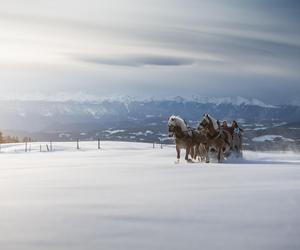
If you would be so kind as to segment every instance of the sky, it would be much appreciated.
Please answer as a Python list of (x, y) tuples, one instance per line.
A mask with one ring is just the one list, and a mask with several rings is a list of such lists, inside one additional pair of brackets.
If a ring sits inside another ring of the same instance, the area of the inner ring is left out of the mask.
[(12, 96), (53, 96), (61, 94), (75, 95), (81, 93), (102, 97), (104, 96), (125, 95), (135, 96), (139, 98), (181, 96), (188, 98), (192, 96), (240, 96), (259, 99), (272, 104), (300, 104), (300, 1), (284, 0), (203, 0), (50, 0), (12, 0), (8, 1), (0, 0), (0, 98)]

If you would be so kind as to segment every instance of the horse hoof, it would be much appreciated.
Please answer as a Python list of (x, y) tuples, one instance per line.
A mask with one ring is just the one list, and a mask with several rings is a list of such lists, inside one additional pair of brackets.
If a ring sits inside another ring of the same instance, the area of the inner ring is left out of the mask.
[(179, 159), (174, 162), (175, 164), (179, 164)]

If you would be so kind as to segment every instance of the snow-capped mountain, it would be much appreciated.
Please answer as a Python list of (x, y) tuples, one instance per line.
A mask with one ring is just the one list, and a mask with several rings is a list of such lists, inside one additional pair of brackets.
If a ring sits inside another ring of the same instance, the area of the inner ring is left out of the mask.
[(254, 98), (250, 99), (238, 96), (236, 97), (226, 97), (222, 98), (208, 97), (201, 97), (193, 96), (193, 100), (199, 103), (205, 104), (209, 103), (208, 104), (222, 105), (223, 104), (237, 106), (243, 105), (256, 106), (266, 108), (277, 108), (277, 106), (272, 105), (264, 103), (264, 102)]
[[(280, 148), (289, 147), (291, 143), (300, 147), (300, 107), (291, 105), (270, 105), (258, 100), (239, 97), (231, 98), (204, 98), (194, 97), (190, 100), (179, 97), (163, 99), (154, 99), (140, 100), (129, 97), (117, 97), (119, 98), (98, 99), (80, 98), (76, 101), (72, 99), (62, 100), (0, 100), (0, 130), (19, 137), (30, 136), (38, 140), (73, 140), (77, 138), (92, 140), (100, 137), (111, 140), (152, 141), (168, 140), (167, 127), (167, 121), (170, 115), (175, 114), (184, 118), (190, 126), (196, 127), (205, 112), (220, 120), (237, 120), (245, 131), (245, 144), (249, 148), (256, 148), (255, 144), (259, 144), (260, 149), (266, 149), (265, 145)], [(252, 138), (264, 138), (269, 135), (274, 135), (277, 140), (262, 142), (258, 142)], [(279, 138), (289, 138), (285, 140)]]
[(70, 94), (68, 93), (61, 92), (54, 95), (44, 95), (40, 93), (36, 93), (29, 95), (16, 95), (0, 96), (0, 101), (33, 101), (56, 102), (66, 102), (89, 103), (96, 103), (100, 104), (105, 101), (116, 102), (129, 103), (138, 101), (142, 102), (157, 101), (168, 101), (172, 100), (181, 103), (193, 101), (198, 103), (207, 104), (216, 104), (214, 105), (230, 104), (235, 106), (244, 105), (258, 106), (268, 108), (276, 108), (276, 106), (264, 103), (263, 101), (254, 98), (250, 99), (239, 96), (231, 97), (205, 97), (194, 95), (190, 98), (184, 98), (180, 96), (165, 98), (164, 99), (160, 98), (158, 99), (154, 97), (146, 99), (137, 98), (132, 96), (126, 95), (117, 94), (112, 96), (102, 96), (100, 97), (95, 95), (89, 94), (82, 92), (78, 92)]
[(203, 113), (209, 113), (218, 119), (236, 120), (241, 119), (247, 122), (254, 123), (269, 121), (284, 122), (288, 123), (293, 122), (298, 122), (300, 118), (300, 107), (288, 105), (274, 106), (255, 99), (250, 100), (242, 97), (208, 98), (200, 98), (195, 96), (190, 100), (179, 97), (167, 99), (155, 99), (139, 100), (129, 97), (125, 97), (106, 99), (88, 99), (80, 98), (76, 101), (72, 99), (64, 99), (59, 101), (51, 100), (4, 100), (0, 101), (0, 129), (20, 130), (29, 131), (49, 131), (72, 130), (87, 130), (101, 128), (139, 127), (156, 126), (162, 127), (171, 114), (179, 115), (189, 121), (195, 123), (201, 119)]

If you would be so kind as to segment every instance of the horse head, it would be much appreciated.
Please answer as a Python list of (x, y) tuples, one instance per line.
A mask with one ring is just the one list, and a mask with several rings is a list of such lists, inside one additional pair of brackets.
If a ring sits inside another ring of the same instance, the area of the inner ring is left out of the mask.
[(208, 114), (206, 112), (203, 116), (203, 118), (201, 122), (200, 122), (198, 126), (198, 130), (205, 129), (213, 128), (214, 130), (218, 130), (219, 128), (217, 121), (212, 117)]
[(205, 129), (209, 126), (210, 122), (208, 114), (205, 113), (203, 116), (203, 118), (199, 123), (197, 128), (198, 130)]
[(168, 127), (169, 135), (171, 138), (178, 129), (179, 129), (183, 132), (188, 130), (186, 124), (184, 120), (178, 116), (173, 115), (169, 117), (168, 123)]

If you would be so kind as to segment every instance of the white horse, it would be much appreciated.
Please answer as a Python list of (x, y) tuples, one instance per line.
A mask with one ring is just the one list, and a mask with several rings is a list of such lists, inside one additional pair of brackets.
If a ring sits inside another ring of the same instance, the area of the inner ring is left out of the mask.
[(190, 161), (192, 161), (188, 158), (189, 152), (192, 156), (194, 156), (194, 152), (193, 145), (194, 144), (193, 135), (192, 131), (189, 129), (186, 123), (183, 119), (178, 116), (173, 115), (169, 118), (168, 123), (169, 137), (174, 137), (175, 139), (177, 155), (177, 160), (179, 163), (181, 149), (186, 149), (186, 151), (185, 160)]
[[(171, 116), (170, 117), (168, 121), (168, 127), (170, 128), (174, 127), (172, 128), (178, 127), (180, 128), (182, 132), (187, 133), (189, 133), (189, 131), (188, 127), (186, 123), (182, 118), (178, 116), (173, 115)], [(171, 133), (173, 132), (169, 130), (170, 134)]]

